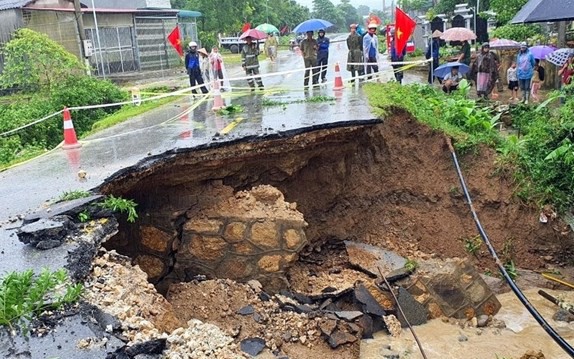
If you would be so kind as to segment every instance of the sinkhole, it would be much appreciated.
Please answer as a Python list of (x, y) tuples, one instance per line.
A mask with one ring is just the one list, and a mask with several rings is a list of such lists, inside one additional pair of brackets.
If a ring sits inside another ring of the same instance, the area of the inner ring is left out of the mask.
[[(386, 248), (406, 257), (422, 252), (442, 257), (465, 257), (464, 247), (459, 244), (460, 238), (472, 237), (476, 231), (461, 193), (451, 189), (459, 184), (443, 135), (413, 120), (406, 113), (398, 112), (384, 120), (339, 123), (275, 134), (213, 143), (189, 149), (177, 149), (150, 157), (113, 175), (98, 188), (99, 192), (136, 200), (139, 217), (135, 223), (121, 222), (118, 234), (103, 245), (128, 256), (145, 271), (160, 293), (165, 293), (171, 283), (189, 281), (200, 276), (231, 279), (244, 282), (257, 278), (270, 293), (289, 286), (289, 267), (319, 252), (327, 244), (355, 241)], [(527, 209), (500, 199), (494, 201), (488, 197), (484, 205), (479, 195), (477, 202), (488, 226), (490, 217), (497, 221), (502, 213), (509, 213), (503, 225), (492, 225), (495, 241), (504, 242), (505, 235), (538, 232), (539, 238), (547, 240), (552, 236), (543, 228), (534, 228), (525, 222)], [(471, 192), (480, 194), (482, 183), (474, 186), (471, 177)], [(493, 186), (485, 182), (486, 193)], [(478, 163), (476, 172), (485, 170)]]

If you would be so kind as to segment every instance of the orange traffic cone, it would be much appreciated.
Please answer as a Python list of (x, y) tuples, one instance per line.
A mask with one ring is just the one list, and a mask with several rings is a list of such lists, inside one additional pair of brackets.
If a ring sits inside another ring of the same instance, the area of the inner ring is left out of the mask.
[(339, 64), (338, 61), (335, 65), (335, 73), (334, 90), (340, 90), (344, 88), (343, 82), (341, 77)]
[(216, 111), (224, 107), (225, 107), (225, 105), (221, 96), (220, 86), (218, 80), (217, 80), (213, 82), (214, 97), (214, 101), (212, 111)]
[(63, 115), (64, 125), (63, 123), (64, 131), (64, 145), (61, 147), (64, 149), (69, 149), (78, 148), (82, 145), (78, 142), (72, 121), (69, 109), (66, 106), (63, 111)]

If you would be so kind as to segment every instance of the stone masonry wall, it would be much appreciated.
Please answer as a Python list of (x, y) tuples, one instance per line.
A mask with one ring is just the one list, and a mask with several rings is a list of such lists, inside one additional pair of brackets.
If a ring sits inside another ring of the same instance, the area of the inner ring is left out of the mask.
[[(167, 278), (168, 282), (181, 281), (189, 281), (199, 274), (212, 278), (228, 278), (241, 281), (257, 279), (269, 290), (284, 288), (286, 284), (284, 276), (285, 270), (298, 259), (298, 252), (308, 243), (304, 230), (307, 225), (301, 213), (296, 210), (296, 205), (285, 202), (283, 195), (279, 190), (271, 186), (261, 185), (250, 190), (234, 193), (232, 188), (215, 182), (201, 190), (187, 210), (180, 213), (172, 213), (168, 219), (166, 211), (153, 214), (154, 219), (139, 224), (138, 228), (127, 232), (130, 238), (116, 239), (117, 243), (122, 242), (125, 247), (129, 247), (135, 261), (148, 275), (152, 282)], [(173, 222), (172, 229), (167, 225)]]

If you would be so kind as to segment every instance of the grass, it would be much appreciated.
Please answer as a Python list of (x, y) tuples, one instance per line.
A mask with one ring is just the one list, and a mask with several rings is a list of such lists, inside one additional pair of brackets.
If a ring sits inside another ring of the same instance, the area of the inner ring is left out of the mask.
[(7, 274), (0, 282), (0, 325), (9, 326), (12, 330), (16, 325), (26, 330), (26, 326), (32, 319), (46, 310), (59, 309), (66, 304), (70, 304), (76, 302), (81, 296), (83, 289), (82, 284), (72, 284), (69, 279), (66, 271), (62, 269), (54, 272), (44, 269), (37, 277), (31, 269), (23, 272), (12, 272)]
[(237, 64), (241, 64), (241, 54), (233, 54), (230, 52), (226, 51), (222, 51), (221, 53), (223, 58), (224, 63), (228, 65)]
[(58, 202), (74, 200), (76, 199), (88, 197), (92, 195), (89, 191), (77, 190), (73, 190), (75, 191), (67, 191), (62, 194), (57, 201)]
[(7, 163), (0, 164), (0, 172), (18, 164), (28, 161), (40, 156), (50, 151), (43, 148), (35, 147), (31, 147), (23, 150), (18, 154), (18, 157)]
[(97, 132), (114, 126), (136, 116), (140, 115), (161, 106), (175, 101), (180, 98), (176, 96), (172, 96), (164, 98), (158, 100), (143, 102), (140, 106), (126, 105), (113, 114), (102, 119), (96, 122), (92, 125), (92, 130), (84, 134), (81, 138), (84, 138)]
[(114, 196), (110, 194), (100, 205), (101, 207), (115, 212), (126, 213), (128, 222), (135, 222), (136, 218), (138, 217), (137, 212), (135, 208), (137, 204), (135, 201)]

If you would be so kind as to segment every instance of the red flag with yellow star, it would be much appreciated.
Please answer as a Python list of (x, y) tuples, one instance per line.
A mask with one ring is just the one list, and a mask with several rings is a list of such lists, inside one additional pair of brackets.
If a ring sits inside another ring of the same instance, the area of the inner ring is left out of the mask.
[(170, 43), (175, 49), (178, 53), (180, 57), (183, 56), (183, 51), (182, 42), (178, 26), (176, 26), (168, 36), (167, 38)]
[(407, 43), (410, 37), (414, 31), (416, 26), (416, 22), (412, 19), (404, 12), (398, 7), (396, 7), (395, 22), (395, 48), (397, 54), (401, 54)]

